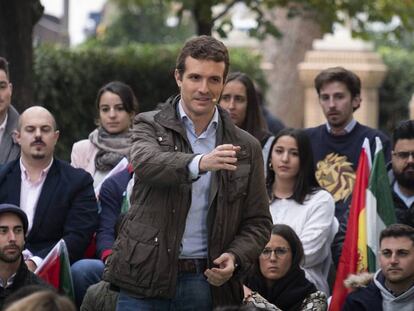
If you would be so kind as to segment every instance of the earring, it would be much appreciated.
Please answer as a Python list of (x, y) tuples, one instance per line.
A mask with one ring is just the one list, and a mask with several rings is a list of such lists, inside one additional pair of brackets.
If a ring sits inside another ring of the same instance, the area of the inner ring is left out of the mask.
[(273, 170), (273, 167), (271, 161), (268, 166), (269, 166), (269, 169)]

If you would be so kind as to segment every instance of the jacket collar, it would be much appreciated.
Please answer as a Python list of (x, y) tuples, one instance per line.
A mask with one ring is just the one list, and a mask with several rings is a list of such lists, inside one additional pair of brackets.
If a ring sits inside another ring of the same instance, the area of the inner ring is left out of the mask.
[(0, 146), (0, 163), (5, 163), (8, 158), (14, 147), (15, 149), (15, 144), (17, 147), (17, 141), (16, 143), (13, 137), (13, 131), (17, 128), (19, 115), (18, 113), (13, 106), (9, 106), (7, 114), (8, 114), (8, 117), (3, 136)]
[(185, 127), (183, 126), (177, 113), (176, 107), (180, 99), (180, 95), (170, 97), (167, 101), (159, 106), (160, 109), (158, 113), (154, 116), (154, 120), (159, 123), (163, 126), (179, 133), (184, 137), (186, 137)]
[(8, 120), (5, 129), (5, 133), (12, 134), (15, 129), (16, 129), (18, 125), (18, 121), (19, 115), (15, 108), (14, 107), (10, 105), (8, 109)]
[[(154, 117), (155, 120), (165, 127), (175, 131), (179, 133), (184, 137), (186, 137), (185, 129), (181, 122), (180, 118), (177, 112), (177, 105), (181, 97), (178, 95), (171, 97), (164, 103), (159, 106), (160, 110)], [(225, 143), (233, 143), (240, 140), (237, 131), (236, 127), (233, 123), (227, 112), (218, 105), (217, 106), (218, 112), (219, 112), (217, 140), (217, 145)]]

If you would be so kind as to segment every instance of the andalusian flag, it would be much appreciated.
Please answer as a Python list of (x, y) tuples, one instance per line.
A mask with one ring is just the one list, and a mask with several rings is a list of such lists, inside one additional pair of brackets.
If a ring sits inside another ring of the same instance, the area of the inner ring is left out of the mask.
[(347, 229), (340, 259), (337, 270), (332, 299), (329, 308), (330, 311), (340, 311), (347, 295), (347, 291), (344, 286), (343, 281), (351, 274), (368, 271), (367, 262), (366, 217), (366, 193), (368, 186), (370, 171), (370, 155), (369, 140), (365, 138), (359, 158), (352, 198), (350, 213), (348, 218)]
[(368, 254), (368, 266), (370, 272), (374, 272), (379, 269), (379, 265), (377, 257), (379, 249), (379, 240), (380, 232), (388, 226), (396, 222), (396, 218), (390, 185), (385, 165), (384, 155), (382, 149), (382, 144), (380, 139), (376, 136), (376, 149), (371, 173), (369, 181), (369, 187), (367, 193), (367, 215), (368, 219), (367, 226), (368, 238), (367, 236)]
[(35, 272), (38, 276), (46, 282), (54, 286), (62, 294), (66, 295), (74, 301), (75, 299), (73, 284), (70, 268), (70, 264), (69, 257), (65, 242), (62, 238), (48, 254), (43, 261), (37, 268)]

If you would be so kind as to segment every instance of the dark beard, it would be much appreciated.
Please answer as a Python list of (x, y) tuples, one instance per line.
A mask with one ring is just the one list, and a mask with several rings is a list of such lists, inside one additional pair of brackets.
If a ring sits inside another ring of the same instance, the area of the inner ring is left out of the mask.
[(20, 249), (21, 250), (14, 255), (7, 255), (2, 251), (0, 251), (0, 261), (2, 261), (6, 263), (13, 263), (17, 261), (21, 258), (22, 255), (21, 254), (22, 250)]
[(404, 169), (404, 171), (400, 173), (394, 172), (395, 179), (397, 180), (398, 184), (404, 188), (411, 190), (414, 190), (414, 175), (411, 170), (411, 172), (406, 172)]

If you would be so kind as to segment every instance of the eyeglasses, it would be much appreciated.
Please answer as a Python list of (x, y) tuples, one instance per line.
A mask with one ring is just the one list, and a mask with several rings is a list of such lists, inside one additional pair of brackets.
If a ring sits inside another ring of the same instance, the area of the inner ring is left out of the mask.
[(286, 247), (277, 247), (273, 249), (270, 248), (266, 248), (262, 251), (261, 255), (263, 259), (269, 259), (271, 256), (272, 252), (274, 252), (276, 257), (280, 258), (284, 256), (288, 253), (290, 249)]
[(410, 156), (414, 158), (414, 151), (401, 151), (399, 152), (393, 152), (392, 154), (398, 158), (402, 160), (407, 160)]

